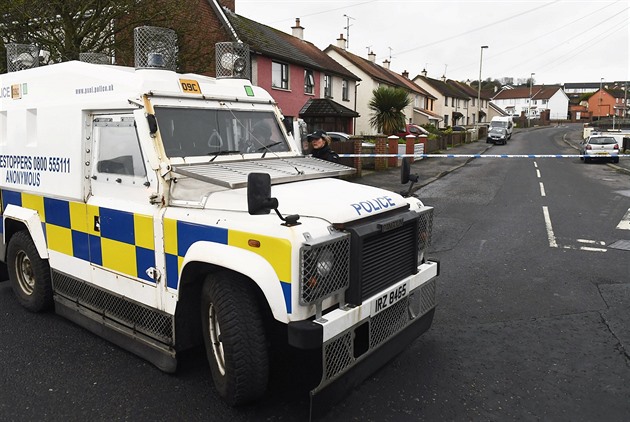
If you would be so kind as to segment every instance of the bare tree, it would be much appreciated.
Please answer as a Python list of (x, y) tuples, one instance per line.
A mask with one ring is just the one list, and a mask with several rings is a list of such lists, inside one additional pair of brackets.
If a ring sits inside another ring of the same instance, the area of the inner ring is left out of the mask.
[[(175, 29), (178, 34), (180, 55), (179, 68), (185, 71), (207, 72), (208, 67), (214, 68), (210, 62), (213, 54), (208, 54), (207, 44), (198, 35), (200, 26), (206, 31), (218, 31), (203, 28), (200, 16), (195, 13), (200, 0), (187, 1), (184, 8), (180, 2), (170, 0), (0, 0), (0, 42), (4, 44), (12, 42), (35, 44), (45, 51), (45, 63), (52, 63), (78, 59), (81, 52), (99, 52), (115, 58), (118, 64), (133, 65), (133, 28), (142, 25), (162, 26)], [(6, 59), (0, 63), (0, 71), (5, 71)]]

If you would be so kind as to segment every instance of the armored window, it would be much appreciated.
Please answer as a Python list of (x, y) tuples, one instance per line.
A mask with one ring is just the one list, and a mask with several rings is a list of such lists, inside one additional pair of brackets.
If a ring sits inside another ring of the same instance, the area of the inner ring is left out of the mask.
[(94, 122), (94, 126), (97, 143), (97, 151), (96, 172), (102, 173), (129, 176), (146, 177), (146, 172), (142, 155), (138, 139), (132, 117), (123, 117), (118, 120), (118, 118), (96, 118)]

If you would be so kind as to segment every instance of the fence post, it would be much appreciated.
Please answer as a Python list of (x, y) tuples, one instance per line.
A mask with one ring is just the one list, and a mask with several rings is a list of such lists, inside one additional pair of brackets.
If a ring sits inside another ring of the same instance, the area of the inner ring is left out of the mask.
[[(410, 134), (405, 137), (406, 143), (405, 154), (414, 154), (414, 146), (416, 142), (416, 136), (411, 134)], [(414, 157), (408, 157), (409, 163), (413, 163), (414, 161)]]
[[(387, 137), (383, 135), (376, 135), (375, 152), (376, 155), (387, 154)], [(375, 157), (375, 171), (383, 170), (387, 169), (387, 161), (386, 157)]]
[[(397, 136), (393, 135), (388, 137), (388, 154), (398, 154), (398, 143), (399, 139)], [(392, 168), (397, 167), (398, 162), (398, 158), (396, 157), (388, 157), (388, 167)]]
[[(362, 157), (354, 157), (353, 161), (353, 165), (356, 170), (356, 176), (361, 177), (362, 173)], [(353, 139), (354, 145), (354, 154), (362, 154), (362, 138), (355, 138)]]
[[(418, 138), (418, 143), (421, 144), (422, 144), (422, 153), (424, 154), (429, 153), (428, 148), (428, 136), (426, 135), (419, 135)], [(419, 158), (422, 159), (422, 158), (423, 157)]]

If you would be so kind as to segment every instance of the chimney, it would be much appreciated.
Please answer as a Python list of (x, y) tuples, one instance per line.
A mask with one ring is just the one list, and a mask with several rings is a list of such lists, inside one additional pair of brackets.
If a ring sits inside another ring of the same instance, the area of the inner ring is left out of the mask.
[(427, 77), (427, 73), (426, 69), (424, 69), (421, 71), (421, 75), (424, 77)]
[(387, 69), (391, 68), (390, 67), (390, 61), (387, 59), (383, 61), (383, 67)]
[(409, 79), (409, 72), (405, 70), (402, 72), (402, 76), (407, 79)]
[(292, 27), (292, 35), (302, 40), (304, 39), (304, 29), (300, 24), (300, 18), (296, 18), (296, 23), (294, 27)]
[(346, 41), (342, 33), (339, 37), (337, 40), (337, 47), (338, 47), (345, 50), (346, 48)]
[(370, 51), (368, 55), (368, 57), (371, 62), (375, 63), (376, 55), (373, 51)]
[(444, 74), (441, 78), (442, 82), (446, 82), (446, 77)]
[(465, 83), (467, 84), (465, 85), (471, 86), (471, 80), (469, 79), (467, 79)]
[(232, 12), (235, 12), (235, 0), (218, 0), (218, 2), (220, 6), (228, 9)]

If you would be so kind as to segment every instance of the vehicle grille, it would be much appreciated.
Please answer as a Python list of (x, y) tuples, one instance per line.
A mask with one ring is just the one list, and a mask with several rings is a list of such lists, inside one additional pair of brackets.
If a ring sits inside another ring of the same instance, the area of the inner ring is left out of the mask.
[(433, 208), (428, 207), (420, 213), (411, 211), (391, 217), (348, 228), (352, 236), (352, 258), (350, 280), (350, 286), (346, 293), (346, 302), (355, 305), (359, 305), (366, 299), (407, 277), (417, 272), (419, 259), (423, 259), (424, 253), (429, 247), (431, 239)]

